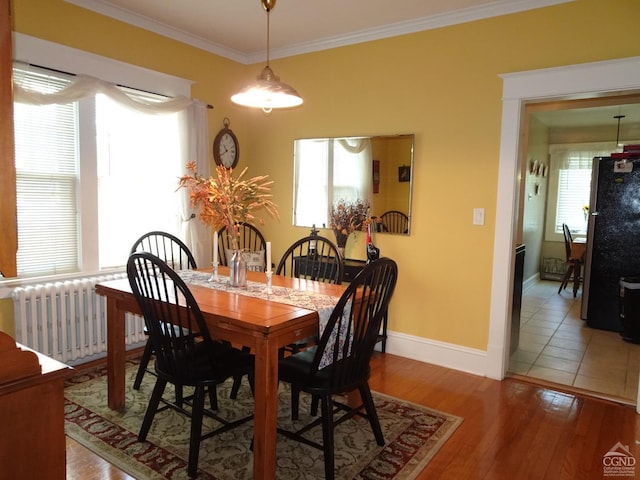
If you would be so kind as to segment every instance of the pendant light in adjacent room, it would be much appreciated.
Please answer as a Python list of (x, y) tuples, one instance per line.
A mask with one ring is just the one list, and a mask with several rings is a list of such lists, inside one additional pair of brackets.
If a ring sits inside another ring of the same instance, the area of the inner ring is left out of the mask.
[(269, 65), (269, 24), (270, 12), (275, 6), (276, 0), (261, 0), (262, 5), (267, 14), (267, 63), (260, 74), (254, 82), (248, 85), (231, 97), (232, 102), (240, 105), (257, 108), (261, 108), (265, 113), (269, 113), (272, 109), (289, 108), (301, 105), (303, 100), (294, 88), (287, 84), (280, 81)]

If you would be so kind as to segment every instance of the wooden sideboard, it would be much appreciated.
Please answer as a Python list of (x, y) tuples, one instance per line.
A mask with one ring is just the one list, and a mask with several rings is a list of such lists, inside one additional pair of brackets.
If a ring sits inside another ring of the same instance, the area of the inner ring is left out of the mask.
[(14, 479), (64, 480), (66, 475), (66, 440), (64, 430), (64, 380), (71, 374), (72, 369), (66, 365), (16, 344), (8, 335), (0, 331), (0, 404), (0, 423), (2, 430), (0, 437), (0, 478)]

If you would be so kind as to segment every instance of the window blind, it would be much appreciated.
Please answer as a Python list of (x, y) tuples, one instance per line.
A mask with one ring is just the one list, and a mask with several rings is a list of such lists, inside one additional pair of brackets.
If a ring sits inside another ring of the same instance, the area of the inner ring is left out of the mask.
[[(19, 276), (27, 276), (73, 272), (78, 269), (77, 207), (78, 167), (78, 144), (77, 133), (78, 113), (77, 104), (38, 106), (16, 103), (14, 107), (18, 240), (17, 267)], [(70, 77), (30, 67), (24, 68), (15, 67), (14, 78), (22, 87), (44, 93), (52, 93), (60, 90), (70, 83)]]

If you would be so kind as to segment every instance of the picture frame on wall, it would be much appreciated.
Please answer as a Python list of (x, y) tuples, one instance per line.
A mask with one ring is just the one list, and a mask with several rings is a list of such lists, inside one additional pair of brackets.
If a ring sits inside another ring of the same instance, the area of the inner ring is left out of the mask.
[(398, 168), (398, 181), (401, 182), (408, 182), (410, 181), (411, 173), (411, 167), (409, 166), (401, 166), (399, 167)]

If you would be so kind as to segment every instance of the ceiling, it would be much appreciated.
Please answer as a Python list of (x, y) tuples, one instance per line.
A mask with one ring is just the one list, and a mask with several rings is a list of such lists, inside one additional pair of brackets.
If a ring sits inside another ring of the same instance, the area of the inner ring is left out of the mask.
[[(568, 2), (574, 0), (324, 0), (320, 1), (302, 0), (278, 0), (270, 15), (270, 58), (277, 58), (414, 32)], [(67, 2), (120, 20), (246, 64), (261, 62), (266, 58), (267, 17), (260, 0), (66, 0)]]
[[(278, 0), (270, 15), (270, 59), (279, 58), (389, 37), (569, 2), (575, 0), (321, 0)], [(225, 57), (244, 64), (260, 63), (266, 60), (267, 16), (259, 0), (65, 0), (73, 4)], [(640, 135), (640, 104), (632, 104), (558, 111), (536, 112), (536, 117), (550, 128), (564, 128), (614, 125), (613, 115), (625, 115), (622, 126), (636, 125), (634, 134)]]

